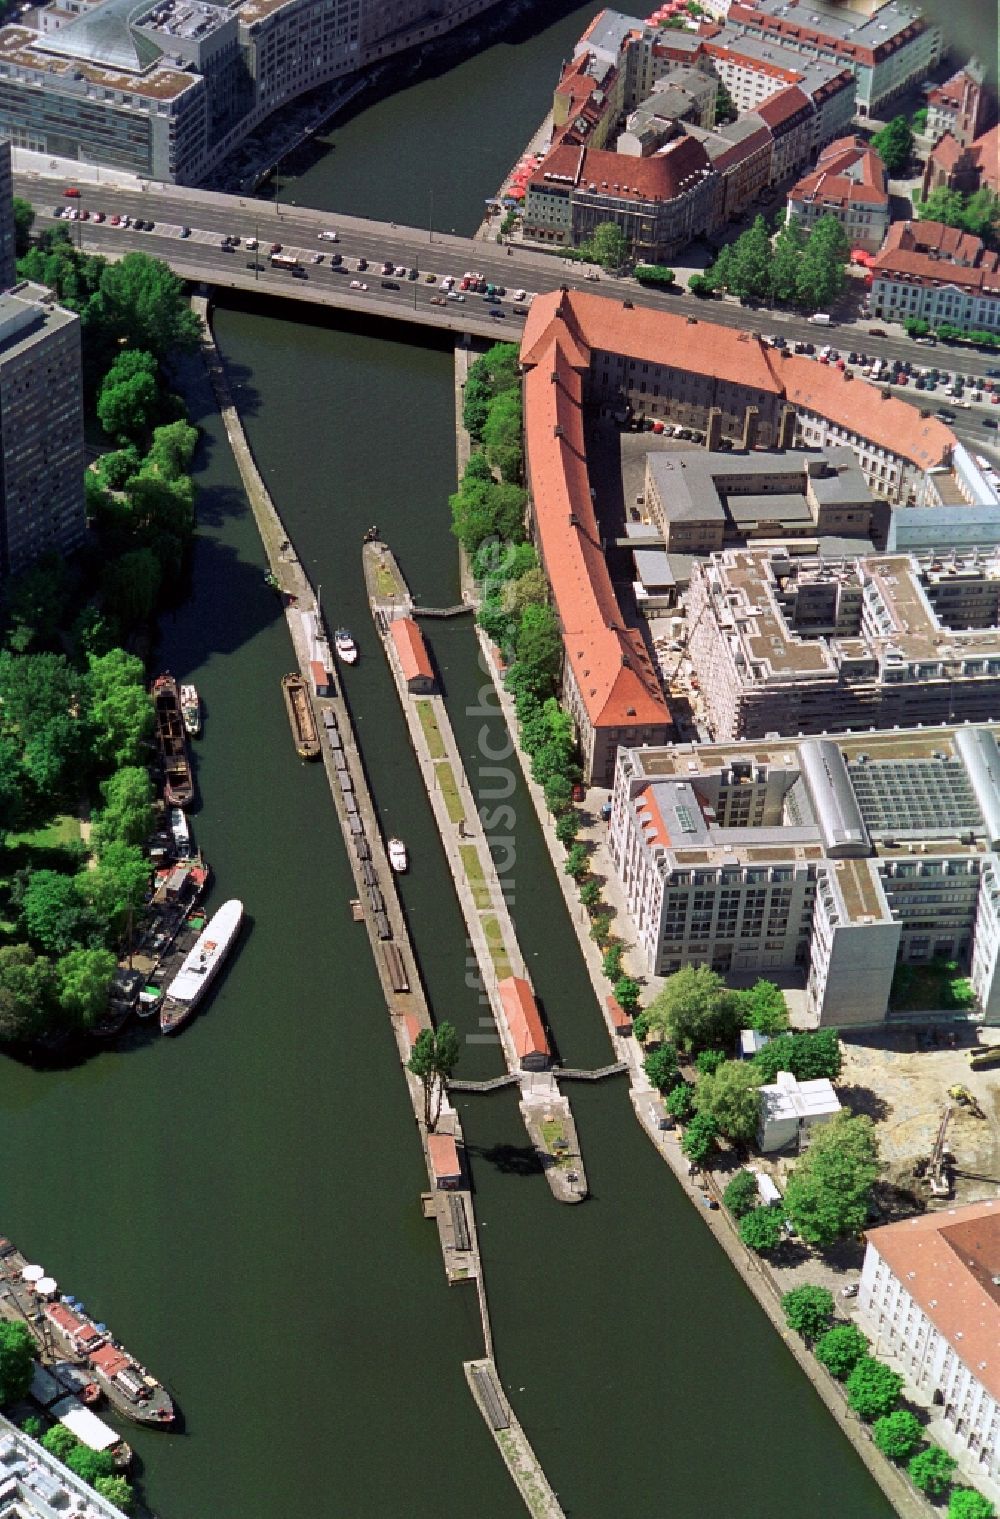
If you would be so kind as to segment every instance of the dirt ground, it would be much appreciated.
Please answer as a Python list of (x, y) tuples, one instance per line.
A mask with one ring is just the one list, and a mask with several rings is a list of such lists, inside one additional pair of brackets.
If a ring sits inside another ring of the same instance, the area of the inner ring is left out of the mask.
[[(875, 1121), (887, 1182), (929, 1198), (929, 1194), (913, 1176), (914, 1162), (929, 1156), (934, 1146), (951, 1085), (965, 1085), (986, 1116), (979, 1119), (965, 1107), (953, 1101), (945, 1148), (953, 1156), (954, 1200), (963, 1204), (996, 1196), (1000, 1190), (1000, 1068), (975, 1073), (969, 1067), (970, 1040), (952, 1048), (946, 1044), (920, 1049), (912, 1031), (869, 1036), (849, 1036), (842, 1041), (843, 1066), (838, 1089), (843, 1104), (854, 1113), (866, 1113)], [(981, 1043), (996, 1042), (996, 1032), (991, 1030)]]

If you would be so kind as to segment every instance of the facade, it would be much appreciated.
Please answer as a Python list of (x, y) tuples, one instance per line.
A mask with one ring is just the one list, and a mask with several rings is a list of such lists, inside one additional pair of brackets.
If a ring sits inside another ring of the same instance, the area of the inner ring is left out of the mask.
[(661, 532), (667, 553), (708, 555), (735, 541), (745, 542), (755, 539), (812, 539), (820, 535), (869, 538), (875, 506), (853, 453), (843, 446), (822, 453), (652, 452), (647, 456), (644, 494), (647, 513)]
[(0, 291), (7, 290), (16, 283), (16, 231), (14, 222), (12, 156), (10, 143), (0, 140)]
[(799, 169), (810, 157), (814, 143), (815, 109), (809, 96), (797, 85), (789, 85), (769, 96), (758, 106), (756, 114), (769, 130), (772, 138), (772, 149), (769, 173), (770, 184), (781, 183)]
[(939, 556), (877, 555), (848, 560), (792, 559), (785, 550), (727, 549), (693, 566), (689, 597), (690, 659), (716, 739), (760, 738), (769, 733), (814, 733), (947, 722), (959, 717), (975, 722), (1000, 718), (1000, 561), (996, 550)]
[(53, 1456), (38, 1442), (26, 1435), (8, 1419), (0, 1414), (0, 1514), (5, 1519), (64, 1519), (70, 1512), (79, 1519), (120, 1519), (121, 1509), (102, 1497), (86, 1482)]
[(871, 266), (872, 280), (870, 300), (872, 314), (889, 320), (922, 319), (934, 326), (946, 324), (968, 331), (1000, 331), (1000, 255), (985, 248), (981, 238), (932, 221), (894, 222)]
[(56, 305), (49, 290), (24, 282), (0, 297), (0, 574), (17, 574), (46, 552), (71, 553), (83, 543), (86, 527), (84, 499), (84, 450), (80, 323), (77, 315)]
[(811, 147), (814, 151), (849, 130), (855, 109), (855, 84), (853, 72), (837, 60), (803, 58), (800, 54), (769, 41), (743, 34), (734, 28), (717, 28), (705, 42), (705, 54), (739, 111), (756, 110), (776, 93), (795, 85), (809, 98), (813, 108)]
[(916, 10), (896, 0), (889, 0), (867, 17), (847, 8), (822, 4), (814, 0), (803, 6), (796, 0), (735, 0), (728, 12), (729, 28), (767, 42), (776, 42), (806, 59), (833, 59), (854, 72), (857, 115), (866, 116), (881, 112), (913, 83), (925, 78), (942, 56), (941, 28), (926, 22)]
[(832, 215), (839, 221), (852, 245), (876, 253), (882, 245), (889, 228), (889, 199), (885, 167), (880, 156), (861, 137), (849, 136), (830, 143), (819, 156), (814, 168), (800, 179), (787, 194), (787, 220), (796, 221), (807, 232), (823, 215)]
[(39, 15), (38, 31), (23, 23), (0, 27), (0, 133), (18, 146), (82, 162), (103, 164), (166, 183), (197, 183), (262, 120), (295, 97), (432, 40), (488, 9), (494, 0), (302, 0), (148, 0), (106, 0), (68, 11), (53, 0)]
[(924, 135), (936, 142), (947, 132), (963, 147), (967, 146), (982, 133), (988, 125), (992, 102), (988, 91), (984, 87), (985, 70), (976, 58), (971, 58), (965, 66), (942, 84), (934, 87), (926, 97), (927, 121)]
[(760, 1107), (757, 1138), (758, 1148), (764, 1153), (773, 1153), (791, 1148), (800, 1151), (806, 1148), (812, 1129), (836, 1116), (842, 1107), (831, 1083), (827, 1078), (800, 1081), (788, 1072), (778, 1072), (775, 1083), (761, 1086), (759, 1090)]
[(886, 1021), (895, 967), (946, 958), (966, 964), (985, 1021), (1000, 1022), (1000, 755), (995, 728), (966, 726), (869, 733), (853, 737), (790, 739), (619, 750), (608, 842), (639, 948), (649, 974), (668, 975), (687, 963), (705, 963), (724, 975), (769, 975), (795, 968), (807, 975), (806, 1008), (822, 1026), (873, 1026)]
[(930, 1399), (937, 1416), (931, 1434), (957, 1458), (961, 1473), (973, 1483), (982, 1477), (1000, 1483), (1000, 1224), (1000, 1201), (992, 1200), (931, 1213), (867, 1231), (867, 1246), (858, 1295), (858, 1308), (863, 1326), (875, 1341), (874, 1354), (892, 1354), (909, 1385)]
[(771, 181), (773, 141), (771, 131), (758, 114), (748, 113), (734, 121), (709, 130), (693, 126), (686, 126), (686, 133), (701, 145), (712, 168), (722, 179), (721, 221), (728, 221), (742, 214), (751, 203), (764, 192)]

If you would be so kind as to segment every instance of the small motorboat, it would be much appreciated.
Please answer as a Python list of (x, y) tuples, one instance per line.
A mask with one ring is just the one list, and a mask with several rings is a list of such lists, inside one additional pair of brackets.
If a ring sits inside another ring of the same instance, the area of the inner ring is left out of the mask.
[(169, 824), (174, 847), (174, 852), (178, 859), (185, 859), (190, 856), (191, 848), (191, 835), (189, 823), (184, 810), (178, 806), (169, 809)]
[(182, 717), (185, 729), (188, 735), (193, 736), (200, 734), (202, 725), (202, 714), (200, 696), (195, 686), (189, 683), (180, 685), (180, 704)]
[(344, 628), (336, 629), (335, 638), (335, 648), (337, 655), (344, 664), (352, 665), (357, 662), (358, 656), (357, 647), (350, 632)]
[(388, 842), (388, 856), (390, 865), (395, 873), (405, 873), (408, 868), (408, 856), (405, 844), (401, 839), (393, 837)]

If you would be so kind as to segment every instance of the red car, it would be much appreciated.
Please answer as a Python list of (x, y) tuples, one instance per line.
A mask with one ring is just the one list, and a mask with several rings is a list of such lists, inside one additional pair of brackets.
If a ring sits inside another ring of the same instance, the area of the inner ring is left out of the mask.
[(81, 193), (79, 188), (72, 186), (64, 189), (63, 193), (65, 197), (74, 198), (79, 198)]

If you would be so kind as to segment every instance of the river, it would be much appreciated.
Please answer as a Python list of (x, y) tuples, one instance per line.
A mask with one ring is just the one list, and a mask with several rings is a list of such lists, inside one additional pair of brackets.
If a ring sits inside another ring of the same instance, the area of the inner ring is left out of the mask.
[[(514, 1519), (524, 1512), (466, 1390), (460, 1362), (480, 1349), (473, 1293), (445, 1287), (434, 1230), (419, 1217), (424, 1170), (366, 936), (350, 919), (351, 880), (323, 774), (295, 759), (278, 686), (291, 657), (285, 624), (263, 582), (260, 546), (202, 376), (192, 365), (186, 387), (206, 437), (198, 461), (200, 527), (188, 601), (163, 621), (158, 662), (196, 680), (207, 704), (194, 831), (215, 871), (214, 901), (241, 895), (251, 920), (240, 949), (206, 1011), (175, 1042), (143, 1038), (60, 1072), (0, 1063), (8, 1170), (2, 1228), (112, 1327), (173, 1389), (185, 1416), (180, 1435), (132, 1432), (150, 1505), (166, 1519), (251, 1515)], [(569, 1515), (582, 1519), (679, 1513), (741, 1518), (882, 1519), (891, 1511), (635, 1123), (623, 1083), (571, 1090), (594, 1196), (581, 1208), (558, 1207), (530, 1160), (513, 1098), (463, 1099), (501, 1374)], [(360, 532), (376, 519), (398, 552), (418, 598), (439, 605), (455, 599), (458, 566), (445, 503), (454, 478), (452, 357), (436, 340), (251, 304), (220, 309), (216, 326), (259, 462), (331, 617), (351, 624), (363, 650), (348, 686), (380, 810), (409, 843), (414, 867), (402, 890), (434, 1008), (462, 1031), (464, 1075), (494, 1074), (502, 1063), (468, 974), (463, 927), (390, 681), (371, 629), (360, 574)], [(331, 149), (292, 193), (316, 203), (415, 219), (434, 167), (436, 225), (467, 228), (539, 113), (555, 68), (590, 12), (580, 8), (512, 49), (502, 45), (373, 107), (331, 134)], [(514, 779), (514, 910), (524, 951), (565, 1060), (596, 1065), (609, 1049), (566, 913), (521, 784)], [(461, 623), (429, 628), (472, 781), (480, 781), (480, 676), (471, 628)]]

